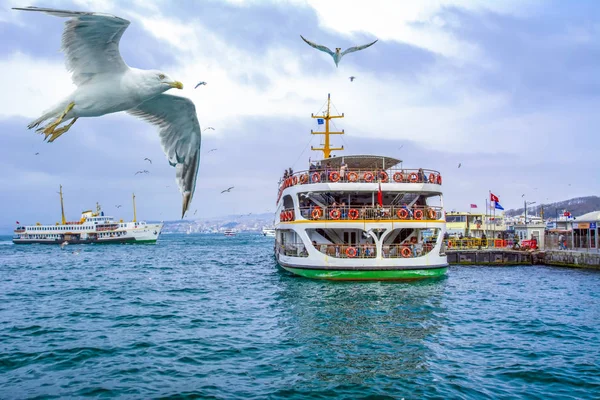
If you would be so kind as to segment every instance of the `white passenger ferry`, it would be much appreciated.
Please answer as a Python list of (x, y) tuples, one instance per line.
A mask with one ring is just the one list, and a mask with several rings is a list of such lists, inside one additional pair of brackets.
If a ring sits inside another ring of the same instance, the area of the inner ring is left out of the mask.
[(13, 243), (18, 244), (62, 244), (119, 243), (156, 243), (164, 224), (149, 224), (145, 222), (138, 222), (136, 218), (135, 201), (135, 194), (133, 198), (134, 216), (133, 221), (126, 222), (122, 220), (116, 221), (113, 217), (105, 215), (98, 204), (95, 212), (89, 210), (82, 212), (80, 220), (71, 222), (65, 219), (63, 199), (61, 185), (60, 192), (62, 222), (54, 225), (43, 225), (39, 223), (29, 226), (19, 226), (14, 230)]
[(323, 115), (311, 115), (324, 121), (325, 132), (310, 132), (324, 135), (324, 147), (311, 149), (323, 152), (323, 160), (310, 162), (307, 170), (285, 174), (280, 182), (277, 203), (278, 221), (275, 226), (276, 231), (275, 254), (279, 265), (288, 271), (305, 277), (338, 280), (406, 280), (442, 276), (446, 273), (448, 263), (443, 247), (445, 224), (441, 186), (442, 178), (438, 171), (423, 169), (404, 169), (400, 160), (388, 156), (360, 155), (331, 157), (331, 150), (340, 151), (344, 148), (331, 148), (329, 135), (345, 133), (329, 131), (330, 120), (344, 115), (330, 115), (330, 97)]

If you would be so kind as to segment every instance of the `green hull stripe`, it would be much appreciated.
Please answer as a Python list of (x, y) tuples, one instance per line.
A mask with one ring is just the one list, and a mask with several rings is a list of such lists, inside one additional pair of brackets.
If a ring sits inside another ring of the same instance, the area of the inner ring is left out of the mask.
[(440, 277), (446, 275), (447, 267), (426, 269), (404, 270), (367, 270), (363, 271), (357, 270), (324, 270), (296, 268), (281, 266), (285, 269), (290, 272), (304, 277), (316, 279), (341, 280), (409, 280)]

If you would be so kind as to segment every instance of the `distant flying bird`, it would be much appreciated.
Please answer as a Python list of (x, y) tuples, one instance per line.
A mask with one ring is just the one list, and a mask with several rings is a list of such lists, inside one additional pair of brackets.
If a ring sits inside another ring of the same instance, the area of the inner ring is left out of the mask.
[(212, 127), (208, 127), (206, 128), (202, 131), (210, 130), (214, 130), (216, 129)]
[(207, 154), (217, 150), (217, 148), (214, 148), (209, 151), (208, 152)]
[(221, 191), (221, 194), (226, 192), (230, 192), (234, 187), (229, 187), (228, 189)]
[(144, 158), (144, 160), (146, 160), (150, 162), (150, 164), (152, 164), (152, 160), (148, 158)]
[(356, 78), (357, 77), (351, 76), (350, 75), (349, 79), (352, 83)]
[(147, 174), (150, 172), (146, 170), (141, 170), (143, 171), (138, 171), (133, 175), (142, 174)]
[(36, 156), (39, 155), (39, 152), (36, 152), (35, 154)]
[(522, 196), (522, 199), (525, 195), (526, 194), (522, 194), (521, 198)]
[(196, 215), (197, 211), (197, 209), (195, 210), (193, 215)]
[(460, 168), (462, 164), (460, 162), (458, 165), (458, 168)]
[(194, 87), (197, 88), (202, 85), (207, 85), (207, 82), (203, 81), (200, 82)]
[(343, 56), (350, 53), (365, 49), (375, 44), (378, 40), (368, 44), (360, 46), (351, 47), (342, 52), (341, 53), (341, 48), (336, 48), (334, 52), (325, 46), (314, 43), (306, 39), (301, 35), (300, 35), (303, 41), (304, 41), (309, 45), (314, 48), (327, 53), (332, 56), (337, 68)]
[(401, 149), (403, 148), (403, 145), (402, 145), (398, 148)]
[(123, 206), (119, 205), (115, 205), (116, 208), (120, 208)]
[(29, 7), (14, 9), (26, 11), (41, 12), (66, 19), (62, 37), (62, 50), (65, 54), (67, 69), (72, 72), (72, 81), (78, 87), (70, 95), (28, 125), (31, 130), (48, 120), (53, 121), (36, 130), (45, 135), (45, 139), (52, 142), (69, 130), (80, 117), (96, 117), (120, 111), (124, 111), (157, 126), (163, 149), (171, 166), (175, 167), (176, 179), (183, 197), (182, 217), (191, 202), (195, 189), (200, 157), (201, 131), (194, 104), (187, 98), (163, 94), (171, 88), (183, 89), (183, 84), (160, 71), (130, 68), (121, 57), (119, 43), (130, 22), (113, 15), (102, 13), (60, 10), (48, 8)]

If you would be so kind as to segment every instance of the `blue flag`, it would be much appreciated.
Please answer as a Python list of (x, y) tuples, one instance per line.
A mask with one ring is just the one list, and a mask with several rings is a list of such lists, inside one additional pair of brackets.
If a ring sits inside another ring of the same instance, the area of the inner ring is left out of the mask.
[(504, 208), (499, 204), (500, 203), (496, 201), (495, 203), (494, 201), (495, 205), (495, 209), (504, 210)]
[(324, 124), (324, 119), (319, 118), (317, 119), (318, 125), (320, 125)]

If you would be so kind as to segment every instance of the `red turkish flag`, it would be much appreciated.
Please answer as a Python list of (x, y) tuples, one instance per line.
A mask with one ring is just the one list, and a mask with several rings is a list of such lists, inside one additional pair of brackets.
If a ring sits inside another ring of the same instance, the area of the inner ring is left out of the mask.
[(493, 202), (499, 202), (499, 198), (495, 195), (491, 193), (490, 194), (490, 201)]

